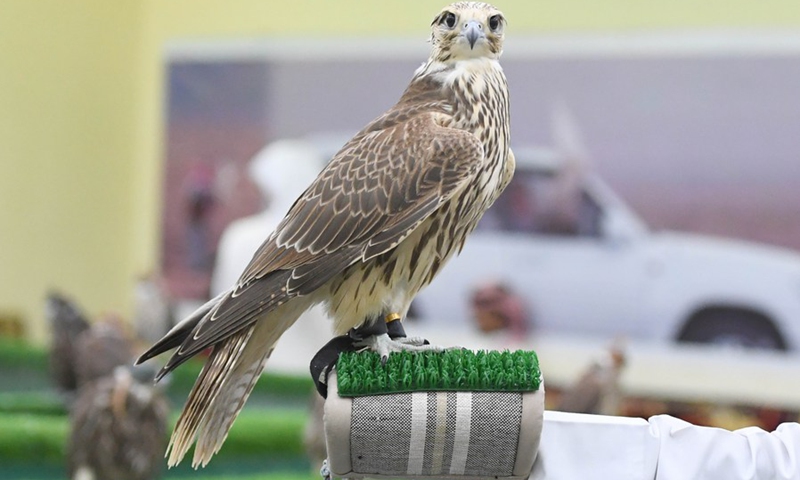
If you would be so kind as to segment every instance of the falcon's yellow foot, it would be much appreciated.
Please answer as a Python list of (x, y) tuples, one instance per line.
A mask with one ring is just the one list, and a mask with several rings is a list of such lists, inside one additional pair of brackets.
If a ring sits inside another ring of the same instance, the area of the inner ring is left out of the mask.
[(388, 359), (389, 354), (402, 351), (423, 352), (433, 351), (438, 352), (445, 350), (445, 347), (435, 345), (425, 344), (425, 339), (418, 337), (403, 337), (395, 339), (391, 339), (388, 334), (381, 334), (367, 337), (363, 340), (355, 344), (356, 346), (370, 349), (380, 354), (382, 363), (385, 363)]

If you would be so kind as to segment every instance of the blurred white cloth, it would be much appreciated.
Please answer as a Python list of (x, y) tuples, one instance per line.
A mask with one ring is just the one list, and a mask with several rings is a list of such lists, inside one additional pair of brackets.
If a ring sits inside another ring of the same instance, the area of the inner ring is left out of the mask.
[(216, 296), (232, 287), (237, 281), (256, 251), (283, 217), (283, 213), (279, 215), (270, 210), (258, 214), (232, 221), (225, 229), (220, 239), (216, 255), (216, 260), (211, 280), (211, 297)]
[[(267, 208), (262, 213), (234, 221), (223, 231), (218, 248), (215, 266), (211, 281), (211, 295), (215, 296), (233, 286), (237, 281), (257, 250), (284, 217), (293, 203), (314, 179), (321, 169), (326, 159), (318, 148), (303, 140), (281, 140), (272, 143), (259, 152), (251, 161), (249, 173), (267, 200)], [(332, 336), (332, 326), (321, 307), (314, 307), (307, 312), (284, 334), (270, 358), (267, 368), (270, 372), (297, 373), (298, 358), (307, 365), (313, 356)]]
[(648, 419), (602, 416), (546, 411), (541, 443), (538, 456), (531, 479), (660, 480), (677, 480), (800, 479), (800, 423), (784, 423), (772, 433), (753, 427), (732, 431), (716, 428), (696, 426), (668, 415), (655, 416)]
[(783, 423), (773, 432), (768, 432), (756, 427), (749, 427), (731, 432), (720, 428), (700, 427), (666, 415), (650, 418), (650, 448), (658, 448), (657, 480), (667, 480), (683, 478), (702, 479), (726, 479), (730, 480), (747, 479), (800, 479), (800, 423)]
[(295, 200), (299, 197), (315, 178), (321, 169), (325, 160), (319, 150), (305, 140), (281, 140), (271, 143), (256, 154), (249, 164), (248, 173), (266, 201), (267, 208), (259, 214), (233, 221), (222, 234), (217, 252), (216, 262), (211, 282), (211, 296), (215, 296), (233, 286), (259, 247), (284, 217)]

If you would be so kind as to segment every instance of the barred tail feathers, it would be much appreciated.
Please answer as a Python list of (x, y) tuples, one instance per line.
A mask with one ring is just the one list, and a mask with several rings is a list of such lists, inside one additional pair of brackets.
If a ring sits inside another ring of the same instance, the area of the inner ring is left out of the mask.
[(231, 376), (233, 369), (255, 328), (252, 326), (242, 331), (237, 333), (215, 347), (197, 379), (191, 391), (173, 432), (167, 450), (169, 467), (176, 466), (184, 457), (197, 437), (205, 433), (199, 428), (203, 419), (213, 407), (216, 398), (227, 379)]
[(176, 466), (184, 457), (193, 443), (197, 442), (192, 462), (192, 467), (206, 466), (214, 454), (218, 452), (226, 438), (231, 427), (253, 389), (278, 339), (296, 320), (305, 309), (290, 302), (254, 324), (216, 345), (194, 385), (174, 430), (167, 450), (168, 466)]

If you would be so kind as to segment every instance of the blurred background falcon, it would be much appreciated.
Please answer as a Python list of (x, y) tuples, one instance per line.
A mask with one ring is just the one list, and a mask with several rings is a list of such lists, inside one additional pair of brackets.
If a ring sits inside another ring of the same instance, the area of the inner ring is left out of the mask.
[[(507, 81), (498, 60), (502, 52), (506, 20), (501, 12), (488, 3), (458, 2), (443, 9), (431, 22), (431, 52), (427, 61), (416, 71), (397, 104), (369, 124), (344, 145), (290, 209), (284, 219), (259, 248), (237, 283), (178, 324), (140, 358), (140, 362), (173, 348), (178, 347), (157, 378), (209, 347), (213, 349), (191, 392), (170, 441), (169, 465), (177, 464), (196, 440), (193, 465), (205, 465), (221, 446), (281, 334), (309, 307), (322, 302), (327, 308), (337, 334), (389, 318), (404, 318), (416, 293), (430, 282), (451, 256), (461, 249), (467, 236), (510, 181), (515, 165), (509, 146), (509, 103)], [(384, 355), (397, 350), (426, 348), (417, 340), (391, 340), (386, 334), (368, 337), (364, 343)]]
[(96, 320), (89, 329), (80, 334), (75, 343), (74, 366), (78, 388), (91, 382), (112, 374), (118, 366), (132, 366), (137, 351), (134, 338), (130, 333), (123, 319), (115, 313), (106, 313)]
[(149, 382), (153, 371), (144, 368), (134, 369), (128, 365), (116, 367), (110, 374), (90, 382), (82, 387), (70, 413), (70, 429), (66, 452), (68, 472), (70, 480), (154, 480), (161, 477), (167, 432), (168, 402), (164, 393)]
[(621, 411), (622, 395), (620, 387), (620, 378), (627, 363), (625, 340), (617, 339), (604, 353), (590, 364), (575, 383), (561, 393), (555, 410), (566, 412), (608, 415), (619, 415)]
[(48, 320), (52, 333), (52, 340), (49, 353), (49, 368), (52, 380), (61, 396), (69, 405), (78, 387), (78, 374), (76, 370), (77, 343), (82, 334), (90, 328), (89, 321), (78, 305), (71, 299), (58, 291), (50, 291), (46, 299), (45, 314)]

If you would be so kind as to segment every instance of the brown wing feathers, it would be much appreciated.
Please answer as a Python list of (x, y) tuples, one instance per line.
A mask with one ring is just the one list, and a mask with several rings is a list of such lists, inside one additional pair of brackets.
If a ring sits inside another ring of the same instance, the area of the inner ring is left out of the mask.
[(226, 292), (208, 301), (191, 315), (170, 330), (165, 336), (139, 357), (136, 361), (137, 365), (159, 354), (181, 345), (185, 339), (191, 332), (208, 314), (220, 301), (227, 293)]
[(446, 200), (479, 168), (483, 152), (481, 144), (471, 133), (435, 126), (431, 115), (421, 115), (403, 123), (382, 124), (387, 129), (358, 136), (344, 147), (291, 209), (288, 215), (254, 257), (235, 289), (194, 322), (153, 347), (141, 359), (148, 358), (180, 343), (180, 347), (162, 370), (162, 376), (199, 352), (252, 324), (273, 309), (294, 297), (311, 293), (351, 264), (373, 258), (393, 248)]

